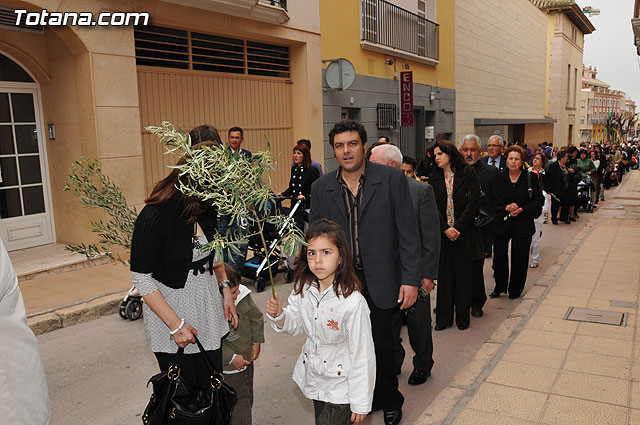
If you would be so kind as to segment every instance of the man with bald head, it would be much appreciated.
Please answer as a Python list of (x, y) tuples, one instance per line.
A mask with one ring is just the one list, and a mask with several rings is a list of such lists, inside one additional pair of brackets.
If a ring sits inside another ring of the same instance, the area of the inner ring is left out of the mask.
[[(498, 168), (491, 166), (480, 160), (481, 149), (479, 137), (474, 134), (470, 134), (464, 137), (460, 150), (467, 164), (473, 167), (480, 182), (481, 188), (485, 196), (482, 203), (482, 207), (486, 210), (493, 211), (492, 196), (492, 189), (493, 181), (498, 173)], [(472, 291), (471, 316), (478, 318), (483, 316), (483, 307), (487, 299), (484, 283), (484, 258), (474, 261), (472, 277)], [(491, 224), (489, 224), (480, 229), (484, 245), (485, 257), (491, 256), (493, 239)]]
[[(406, 320), (410, 343), (415, 353), (413, 360), (414, 369), (408, 380), (409, 385), (419, 385), (425, 382), (430, 375), (433, 364), (433, 345), (431, 331), (431, 311), (429, 295), (423, 299), (418, 299), (411, 310), (397, 311), (393, 317), (393, 324), (396, 374), (400, 373), (405, 354), (404, 348), (400, 342), (400, 333), (402, 321), (402, 315), (406, 313)], [(437, 278), (440, 248), (440, 223), (433, 188), (428, 184), (420, 182), (412, 178), (408, 178), (409, 191), (420, 235), (421, 257), (421, 285), (429, 294), (435, 285), (433, 281)], [(372, 149), (370, 161), (374, 163), (385, 165), (400, 169), (403, 162), (402, 152), (394, 145), (380, 145)]]

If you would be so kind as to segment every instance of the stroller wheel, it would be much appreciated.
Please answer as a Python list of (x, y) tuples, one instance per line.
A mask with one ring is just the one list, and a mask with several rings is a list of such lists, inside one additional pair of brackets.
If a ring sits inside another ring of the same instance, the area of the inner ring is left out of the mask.
[(258, 292), (263, 292), (265, 288), (266, 284), (266, 282), (264, 278), (262, 277), (258, 277), (255, 281), (255, 287)]
[(126, 310), (127, 302), (124, 300), (120, 302), (118, 310), (119, 315), (121, 318), (126, 320), (127, 318)]
[(140, 318), (142, 314), (142, 301), (137, 299), (131, 299), (126, 306), (126, 314), (128, 319), (134, 321)]
[(286, 282), (289, 283), (293, 282), (294, 278), (294, 270), (292, 269), (288, 269), (286, 272), (285, 279), (286, 277)]

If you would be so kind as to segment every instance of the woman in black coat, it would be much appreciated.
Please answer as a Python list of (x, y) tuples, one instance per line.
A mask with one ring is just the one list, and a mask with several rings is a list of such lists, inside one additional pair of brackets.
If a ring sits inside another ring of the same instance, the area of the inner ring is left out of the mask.
[[(529, 255), (532, 237), (535, 232), (535, 226), (534, 219), (540, 215), (544, 204), (544, 197), (536, 174), (523, 169), (526, 153), (520, 146), (515, 145), (508, 148), (505, 153), (507, 167), (494, 179), (493, 194), (497, 215), (493, 224), (494, 236), (494, 252), (493, 267), (496, 286), (490, 297), (495, 298), (508, 291), (510, 299), (518, 298), (523, 291), (527, 275)], [(511, 240), (511, 272), (509, 277), (509, 268), (508, 245)]]
[[(551, 195), (551, 219), (553, 224), (557, 225), (559, 220), (567, 224), (572, 223), (569, 219), (569, 204), (567, 194), (569, 182), (568, 170), (566, 165), (569, 158), (567, 148), (561, 148), (558, 152), (556, 161), (550, 163), (546, 168), (544, 186)], [(560, 217), (557, 216), (560, 210)]]
[(480, 184), (473, 168), (466, 165), (464, 159), (455, 146), (450, 141), (439, 141), (434, 144), (434, 157), (436, 165), (430, 175), (429, 182), (433, 186), (440, 219), (440, 226), (442, 232), (438, 280), (435, 330), (442, 330), (453, 324), (455, 307), (455, 320), (460, 330), (468, 329), (470, 321), (470, 310), (472, 294), (472, 265), (474, 261), (484, 257), (483, 245), (479, 231), (473, 225), (473, 219), (477, 215), (480, 204)]
[[(291, 176), (288, 188), (278, 196), (292, 197), (303, 201), (302, 209), (310, 209), (310, 201), (311, 187), (312, 183), (320, 177), (319, 172), (312, 164), (309, 148), (305, 144), (299, 143), (293, 148), (293, 165), (291, 169)], [(300, 209), (295, 217), (296, 222), (299, 228), (303, 230), (304, 222), (304, 215)]]

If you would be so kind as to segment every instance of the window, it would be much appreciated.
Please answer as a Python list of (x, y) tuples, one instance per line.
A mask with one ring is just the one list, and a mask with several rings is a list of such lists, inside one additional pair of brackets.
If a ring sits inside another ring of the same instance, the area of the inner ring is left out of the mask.
[(567, 78), (567, 83), (566, 102), (566, 106), (568, 106), (570, 105), (571, 95), (571, 66), (569, 63), (568, 67)]
[(134, 29), (134, 36), (136, 59), (136, 65), (170, 68), (263, 76), (289, 78), (290, 74), (290, 56), (289, 47), (214, 35), (153, 26), (139, 26)]
[(396, 129), (396, 118), (397, 108), (396, 104), (392, 104), (378, 103), (376, 108), (377, 116), (377, 129)]

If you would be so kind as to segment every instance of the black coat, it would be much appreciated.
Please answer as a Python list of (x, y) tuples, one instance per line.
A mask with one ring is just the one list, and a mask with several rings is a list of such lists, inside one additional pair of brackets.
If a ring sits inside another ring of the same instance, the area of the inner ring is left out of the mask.
[[(500, 158), (499, 169), (499, 171), (502, 171), (506, 166), (506, 158), (503, 154)], [(490, 157), (488, 155), (479, 159), (479, 161), (481, 161), (490, 166), (494, 168), (498, 168), (489, 164)]]
[[(358, 231), (360, 251), (368, 290), (373, 301), (378, 308), (388, 309), (396, 306), (400, 285), (420, 286), (421, 276), (420, 239), (409, 190), (407, 179), (401, 170), (367, 161), (366, 173), (359, 213)], [(312, 186), (310, 223), (322, 217), (336, 222), (344, 231), (349, 239), (350, 227), (343, 189), (337, 179), (337, 169), (314, 181)]]
[(545, 177), (544, 186), (547, 192), (552, 193), (556, 195), (564, 195), (565, 191), (565, 183), (564, 174), (557, 161), (552, 161), (547, 167), (545, 173)]
[(311, 186), (313, 182), (319, 178), (319, 172), (315, 167), (293, 166), (291, 169), (291, 173), (289, 187), (281, 195), (289, 197), (289, 196), (296, 197), (301, 194), (306, 197), (305, 208), (310, 208), (310, 202)]
[[(480, 205), (480, 185), (474, 170), (470, 165), (455, 171), (454, 176), (453, 198), (454, 208), (454, 228), (460, 232), (460, 236), (454, 243), (457, 249), (456, 255), (466, 260), (472, 261), (482, 258), (484, 254), (483, 243), (478, 229), (473, 226), (473, 221), (478, 212)], [(433, 186), (440, 219), (440, 231), (444, 233), (449, 227), (446, 216), (447, 194), (443, 170), (436, 166), (430, 176), (430, 184)], [(445, 243), (450, 240), (443, 233), (440, 238)]]
[[(525, 237), (531, 237), (535, 232), (535, 228), (534, 219), (540, 215), (544, 204), (544, 197), (538, 181), (538, 177), (536, 173), (523, 170), (515, 184), (511, 183), (509, 175), (509, 169), (504, 169), (495, 180), (493, 189), (494, 199), (497, 215), (493, 225), (494, 234), (501, 236), (505, 234), (507, 230), (511, 230), (513, 235)], [(504, 219), (510, 215), (504, 208), (511, 203), (515, 203), (524, 210), (517, 216)], [(529, 197), (527, 173), (531, 174), (531, 182), (532, 196)]]

